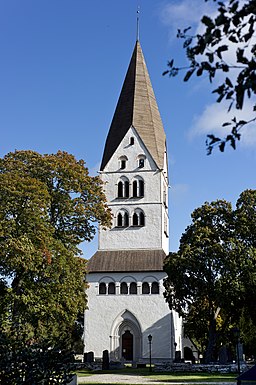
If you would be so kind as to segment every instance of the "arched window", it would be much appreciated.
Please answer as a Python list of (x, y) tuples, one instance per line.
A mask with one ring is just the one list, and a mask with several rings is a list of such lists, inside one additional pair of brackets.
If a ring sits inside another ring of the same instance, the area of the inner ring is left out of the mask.
[(128, 287), (126, 282), (122, 282), (121, 285), (121, 294), (128, 294)]
[(123, 221), (123, 225), (124, 227), (128, 227), (129, 225), (129, 217), (127, 212), (124, 213)]
[(140, 197), (144, 197), (144, 181), (141, 179), (139, 179), (139, 192), (138, 196)]
[(118, 184), (118, 198), (122, 198), (123, 196), (123, 183), (121, 180)]
[(115, 294), (116, 292), (115, 287), (115, 283), (111, 282), (108, 284), (108, 294)]
[(132, 282), (130, 285), (129, 292), (131, 295), (137, 294), (137, 284), (136, 282)]
[(126, 168), (126, 164), (128, 159), (126, 156), (121, 156), (119, 159), (119, 161), (120, 169), (124, 169)]
[(118, 227), (122, 227), (123, 223), (123, 218), (121, 213), (120, 212), (117, 216), (117, 225)]
[(153, 282), (151, 286), (151, 294), (159, 294), (159, 283), (157, 282)]
[(99, 294), (101, 295), (105, 295), (106, 293), (106, 284), (102, 282), (99, 284)]
[(139, 220), (138, 215), (139, 214), (135, 213), (133, 215), (133, 226), (139, 226)]
[(144, 168), (145, 164), (145, 159), (146, 159), (145, 155), (139, 155), (138, 158), (138, 167), (140, 168)]
[(141, 211), (139, 214), (139, 224), (140, 226), (144, 226), (145, 224), (145, 217), (143, 212)]
[(117, 227), (128, 227), (129, 225), (129, 216), (127, 211), (123, 209), (117, 214)]
[(137, 180), (134, 180), (133, 183), (133, 197), (137, 197), (138, 196), (137, 189)]
[(144, 212), (140, 209), (136, 209), (134, 213), (133, 212), (132, 221), (132, 225), (134, 226), (138, 226), (142, 227), (145, 226), (145, 216)]
[(127, 179), (124, 183), (124, 197), (127, 198), (129, 197), (129, 182)]
[(117, 197), (120, 198), (128, 198), (129, 196), (129, 180), (125, 177), (121, 177), (121, 180), (118, 182), (117, 187)]
[(143, 282), (142, 287), (142, 294), (149, 294), (150, 292), (150, 288), (148, 282)]
[(136, 176), (133, 181), (132, 186), (132, 194), (134, 198), (140, 197), (138, 198), (144, 197), (144, 181), (140, 176)]

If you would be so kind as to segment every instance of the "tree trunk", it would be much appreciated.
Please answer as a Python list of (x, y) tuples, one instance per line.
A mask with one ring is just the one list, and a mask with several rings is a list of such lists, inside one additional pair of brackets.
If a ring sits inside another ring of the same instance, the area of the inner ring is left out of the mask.
[(205, 363), (207, 364), (211, 362), (215, 361), (214, 353), (216, 342), (216, 321), (215, 317), (213, 317), (210, 322), (208, 340), (208, 342), (205, 354)]
[(217, 337), (216, 328), (216, 320), (221, 309), (218, 307), (215, 312), (213, 309), (212, 309), (210, 313), (212, 316), (210, 319), (209, 329), (208, 342), (208, 343), (205, 354), (205, 363), (208, 363), (216, 361), (215, 352), (216, 341)]

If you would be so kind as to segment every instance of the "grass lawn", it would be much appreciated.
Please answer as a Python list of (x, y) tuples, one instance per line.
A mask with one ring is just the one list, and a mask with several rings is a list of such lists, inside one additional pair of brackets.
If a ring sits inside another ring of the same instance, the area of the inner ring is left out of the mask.
[(200, 383), (200, 385), (203, 385), (210, 382), (215, 383), (236, 382), (237, 374), (221, 374), (213, 373), (215, 374), (205, 373), (168, 373), (170, 372), (161, 373), (149, 372), (148, 368), (139, 369), (125, 368), (124, 369), (107, 371), (91, 372), (87, 370), (79, 370), (77, 373), (78, 377), (91, 376), (91, 384), (100, 384), (100, 382), (93, 381), (93, 374), (117, 374), (121, 376), (124, 375), (134, 375), (139, 376), (146, 377), (150, 380), (158, 382), (161, 385), (161, 382), (168, 382), (177, 384), (186, 382), (192, 385), (196, 383)]
[(221, 383), (226, 382), (235, 382), (236, 380), (237, 375), (235, 374), (221, 374), (213, 373), (215, 374), (207, 373), (155, 373), (149, 376), (152, 380), (156, 381), (171, 382), (179, 383), (180, 382), (187, 382), (189, 383), (198, 382), (202, 383), (207, 382), (217, 382)]

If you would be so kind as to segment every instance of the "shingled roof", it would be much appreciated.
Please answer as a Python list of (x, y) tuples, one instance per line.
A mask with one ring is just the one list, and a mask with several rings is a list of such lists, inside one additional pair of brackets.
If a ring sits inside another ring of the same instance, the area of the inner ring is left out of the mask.
[(135, 128), (159, 168), (163, 169), (164, 156), (166, 145), (166, 138), (158, 108), (141, 47), (137, 40), (124, 82), (117, 105), (108, 135), (106, 141), (102, 162), (100, 169), (102, 171), (116, 150), (118, 146), (131, 126)]
[(112, 272), (153, 271), (163, 271), (163, 262), (166, 255), (163, 250), (118, 250), (108, 251), (102, 250), (104, 251), (97, 251), (94, 255), (88, 262), (87, 268), (89, 273), (101, 272)]

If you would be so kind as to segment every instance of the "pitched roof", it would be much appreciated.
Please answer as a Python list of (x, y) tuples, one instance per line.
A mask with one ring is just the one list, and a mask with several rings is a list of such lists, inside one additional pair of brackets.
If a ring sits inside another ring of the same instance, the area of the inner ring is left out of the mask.
[(120, 143), (131, 126), (133, 126), (137, 131), (157, 165), (161, 170), (163, 167), (166, 138), (157, 104), (142, 51), (139, 41), (137, 40), (124, 82), (117, 105), (106, 141), (103, 157), (100, 170), (103, 170)]
[(104, 250), (102, 251), (97, 251), (93, 256), (88, 262), (87, 268), (89, 273), (102, 272), (107, 272), (150, 271), (163, 271), (163, 262), (166, 255), (163, 250), (114, 250), (112, 251)]

